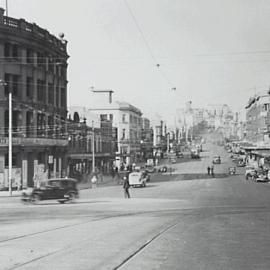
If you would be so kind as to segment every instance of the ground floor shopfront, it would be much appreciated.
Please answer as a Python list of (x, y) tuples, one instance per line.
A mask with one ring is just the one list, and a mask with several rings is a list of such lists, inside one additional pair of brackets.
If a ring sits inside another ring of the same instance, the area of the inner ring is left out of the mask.
[[(72, 177), (78, 180), (78, 181), (82, 181), (86, 178), (93, 174), (93, 158), (92, 154), (68, 154), (67, 157), (67, 165), (68, 169), (67, 172), (69, 177)], [(95, 162), (95, 171), (96, 173), (105, 174), (103, 175), (111, 174), (113, 165), (115, 158), (115, 156), (108, 153), (104, 154), (105, 153), (99, 153), (94, 156)]]
[[(64, 140), (60, 142), (55, 140), (41, 139), (32, 139), (28, 140), (20, 138), (13, 138), (12, 157), (12, 187), (20, 189), (23, 188), (37, 186), (42, 181), (49, 178), (66, 176), (67, 170), (66, 155), (67, 149)], [(9, 185), (8, 168), (9, 167), (8, 160), (8, 152), (7, 139), (3, 138), (0, 141), (0, 189), (7, 189)]]

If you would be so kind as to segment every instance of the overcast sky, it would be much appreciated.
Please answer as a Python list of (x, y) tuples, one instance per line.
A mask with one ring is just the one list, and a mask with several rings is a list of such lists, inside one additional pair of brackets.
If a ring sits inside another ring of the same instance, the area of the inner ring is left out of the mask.
[[(78, 0), (74, 1), (60, 0), (9, 0), (9, 17), (24, 18), (30, 22), (34, 22), (56, 35), (61, 32), (65, 33), (65, 37), (68, 41), (69, 64), (68, 79), (68, 105), (87, 105), (93, 94), (89, 91), (92, 85), (97, 89), (111, 89), (115, 90), (114, 99), (128, 102), (138, 107), (149, 117), (157, 113), (167, 118), (187, 101), (192, 100), (194, 107), (200, 107), (209, 104), (221, 104), (226, 103), (236, 110), (242, 109), (250, 96), (256, 92), (268, 90), (270, 83), (270, 0), (264, 0)], [(0, 0), (1, 5), (5, 8), (5, 0)], [(177, 91), (171, 91), (174, 86)]]

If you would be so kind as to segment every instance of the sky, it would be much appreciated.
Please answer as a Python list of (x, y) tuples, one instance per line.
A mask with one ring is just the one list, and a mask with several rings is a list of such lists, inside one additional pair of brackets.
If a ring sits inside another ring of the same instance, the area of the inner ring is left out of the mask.
[[(22, 18), (30, 22), (34, 22), (56, 35), (62, 32), (68, 41), (69, 66), (68, 71), (68, 106), (82, 105), (87, 107), (94, 94), (90, 90), (92, 85), (99, 90), (110, 89), (114, 91), (113, 99), (128, 102), (141, 109), (145, 116), (151, 118), (158, 114), (165, 120), (171, 121), (178, 107), (183, 107), (187, 101), (191, 100), (194, 107), (203, 107), (209, 104), (227, 104), (235, 110), (244, 112), (244, 107), (251, 95), (268, 90), (270, 85), (270, 0), (123, 0), (79, 0), (75, 1), (59, 0), (8, 0), (8, 16)], [(0, 0), (0, 6), (5, 7), (5, 0)]]

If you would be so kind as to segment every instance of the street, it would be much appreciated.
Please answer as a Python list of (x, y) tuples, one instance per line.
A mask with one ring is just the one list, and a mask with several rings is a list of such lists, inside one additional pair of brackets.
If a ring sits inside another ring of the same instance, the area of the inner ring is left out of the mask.
[[(200, 160), (187, 159), (171, 165), (175, 170), (162, 176), (153, 174), (146, 188), (134, 188), (130, 189), (131, 199), (124, 199), (122, 186), (118, 185), (82, 190), (80, 198), (77, 202), (63, 205), (53, 201), (42, 201), (37, 205), (23, 205), (18, 198), (0, 198), (1, 209), (0, 222), (0, 253), (1, 269), (66, 269), (203, 269), (207, 270), (216, 269), (269, 269), (270, 263), (269, 251), (270, 245), (270, 184), (245, 181), (243, 168), (237, 168), (237, 175), (227, 176), (228, 167), (233, 165), (228, 155), (222, 147), (205, 143)], [(207, 166), (212, 164), (213, 155), (221, 155), (221, 165), (215, 165), (215, 177), (207, 175)]]

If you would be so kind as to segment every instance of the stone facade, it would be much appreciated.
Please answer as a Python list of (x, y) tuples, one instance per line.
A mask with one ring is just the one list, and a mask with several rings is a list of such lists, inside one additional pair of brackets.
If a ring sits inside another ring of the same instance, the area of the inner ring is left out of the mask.
[(38, 178), (60, 176), (65, 174), (65, 155), (67, 148), (66, 127), (67, 101), (67, 62), (68, 56), (66, 47), (67, 43), (63, 38), (57, 38), (35, 24), (31, 24), (22, 19), (17, 19), (4, 16), (4, 10), (0, 8), (0, 79), (2, 83), (0, 87), (0, 181), (0, 188), (7, 186), (7, 160), (8, 150), (7, 146), (8, 134), (8, 121), (9, 117), (8, 106), (8, 98), (10, 91), (12, 95), (12, 124), (13, 146), (13, 161), (14, 185), (26, 187), (34, 185)]

